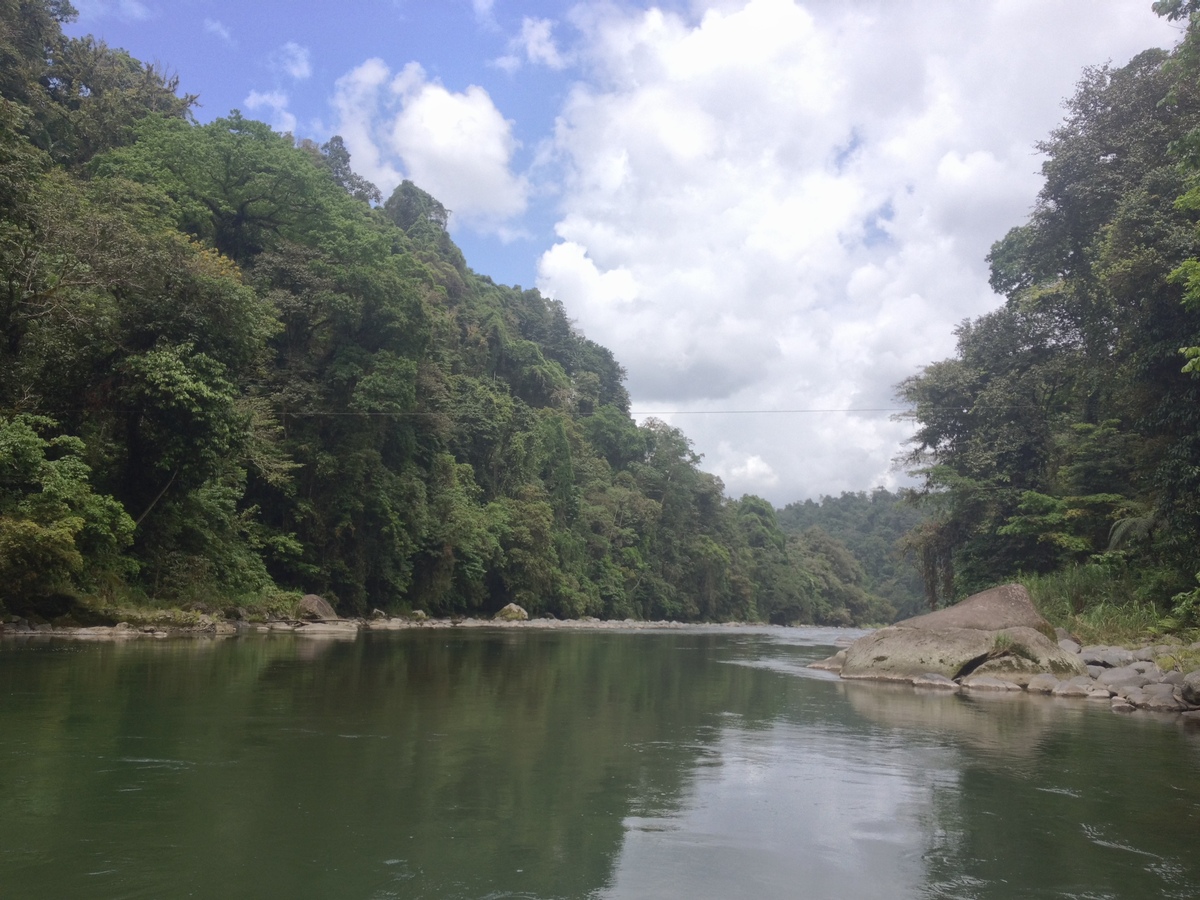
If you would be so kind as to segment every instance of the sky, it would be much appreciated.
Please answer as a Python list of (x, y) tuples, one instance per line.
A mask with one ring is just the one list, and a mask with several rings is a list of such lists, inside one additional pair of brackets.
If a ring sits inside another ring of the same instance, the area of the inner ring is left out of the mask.
[(1174, 46), (1181, 31), (1152, 14), (1149, 0), (670, 0), (660, 3), (473, 0), (72, 0), (81, 14), (68, 33), (90, 34), (180, 77), (180, 90), (200, 95), (196, 116), (203, 123), (238, 109), (302, 140), (343, 136), (355, 170), (389, 193), (404, 177), (412, 180), (451, 209), (450, 230), (472, 269), (501, 283), (535, 287), (561, 302), (583, 335), (611, 349), (627, 371), (633, 411), (680, 427), (732, 497), (755, 493), (777, 504), (908, 483), (897, 463), (914, 423), (897, 418), (896, 384), (954, 353), (956, 326), (1000, 305), (987, 283), (988, 247), (1028, 216), (1041, 184), (1038, 143), (1057, 125), (1085, 66), (1122, 65), (1145, 48)]

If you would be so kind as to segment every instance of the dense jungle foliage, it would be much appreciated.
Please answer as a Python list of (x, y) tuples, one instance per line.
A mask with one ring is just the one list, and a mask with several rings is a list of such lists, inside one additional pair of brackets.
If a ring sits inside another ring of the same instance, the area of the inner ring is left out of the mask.
[(861, 589), (829, 594), (843, 546), (785, 536), (769, 503), (754, 496), (731, 502), (680, 431), (654, 420), (639, 427), (630, 417), (622, 370), (610, 352), (577, 333), (560, 303), (472, 272), (447, 234), (448, 210), (408, 181), (386, 199), (354, 172), (340, 138), (318, 147), (234, 114), (206, 125), (195, 124), (174, 80), (101, 42), (64, 37), (60, 25), (75, 13), (65, 0), (0, 0), (0, 596), (9, 610), (53, 616), (79, 600), (223, 604), (260, 602), (279, 590), (321, 592), (344, 614), (422, 609), (434, 614), (489, 613), (514, 600), (535, 615), (823, 622), (874, 622), (890, 616), (889, 604)]
[[(808, 500), (787, 504), (778, 514), (778, 522), (785, 533), (800, 535), (803, 542), (818, 545), (831, 543), (822, 558), (827, 565), (838, 564), (836, 583), (830, 583), (828, 590), (835, 592), (855, 588), (884, 599), (893, 607), (897, 618), (905, 618), (929, 611), (921, 577), (909, 545), (909, 537), (925, 521), (925, 513), (904, 493), (877, 488), (871, 492), (844, 492), (838, 497), (822, 496), (819, 501)], [(831, 571), (827, 567), (817, 566), (817, 571)], [(845, 551), (834, 549), (840, 543)]]
[[(1173, 53), (1150, 49), (1120, 68), (1105, 66), (1085, 71), (1062, 124), (1042, 143), (1044, 184), (1029, 220), (995, 243), (989, 256), (992, 287), (1006, 298), (1000, 309), (959, 327), (957, 356), (928, 366), (898, 388), (918, 427), (907, 463), (923, 478), (922, 492), (933, 517), (913, 536), (935, 604), (1019, 575), (1062, 579), (1157, 608), (1171, 628), (1197, 624), (1200, 551), (1200, 350), (1200, 308), (1200, 25), (1193, 0), (1155, 3), (1156, 12), (1191, 25)], [(1075, 612), (1089, 599), (1079, 591)]]

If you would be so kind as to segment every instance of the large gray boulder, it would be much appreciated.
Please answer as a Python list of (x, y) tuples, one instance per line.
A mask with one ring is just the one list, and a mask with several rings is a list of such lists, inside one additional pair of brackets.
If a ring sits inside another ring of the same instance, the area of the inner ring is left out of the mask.
[(320, 596), (313, 594), (308, 594), (303, 596), (298, 605), (296, 615), (298, 619), (313, 621), (333, 621), (339, 618), (331, 605)]
[(986, 676), (1024, 687), (1037, 674), (1049, 673), (1063, 680), (1086, 674), (1086, 668), (1078, 655), (1063, 650), (1049, 637), (1054, 631), (1034, 607), (1024, 587), (1013, 583), (974, 595), (954, 606), (903, 621), (860, 638), (847, 649), (841, 677), (909, 682), (929, 672), (958, 680), (970, 675)]
[(893, 626), (924, 630), (965, 629), (992, 631), (1013, 627), (1028, 627), (1040, 631), (1050, 640), (1057, 642), (1058, 638), (1054, 630), (1035, 608), (1026, 589), (1021, 584), (1006, 584), (973, 595), (955, 605), (904, 620)]

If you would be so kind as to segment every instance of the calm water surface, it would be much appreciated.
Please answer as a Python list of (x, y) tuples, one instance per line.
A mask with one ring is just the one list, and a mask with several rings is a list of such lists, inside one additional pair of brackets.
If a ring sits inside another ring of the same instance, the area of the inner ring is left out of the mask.
[(270, 635), (226, 640), (97, 644), (0, 642), (0, 898), (647, 898), (1075, 898), (1200, 898), (1200, 728), (1146, 715), (1121, 717), (1086, 703), (1021, 697), (971, 699), (838, 681), (803, 667), (830, 652), (834, 631), (722, 628), (654, 633), (443, 630), (367, 635), (348, 643)]

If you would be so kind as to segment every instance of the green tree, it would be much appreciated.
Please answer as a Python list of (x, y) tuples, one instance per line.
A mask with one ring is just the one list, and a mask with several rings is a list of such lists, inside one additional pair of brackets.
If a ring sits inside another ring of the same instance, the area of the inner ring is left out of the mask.
[(134, 526), (123, 507), (111, 497), (93, 492), (88, 466), (81, 460), (85, 445), (77, 438), (58, 433), (55, 421), (44, 417), (19, 416), (11, 418), (0, 417), (0, 574), (5, 602), (16, 611), (46, 611), (46, 604), (58, 595), (98, 589), (106, 580), (127, 574), (128, 564), (120, 554), (131, 542)]

